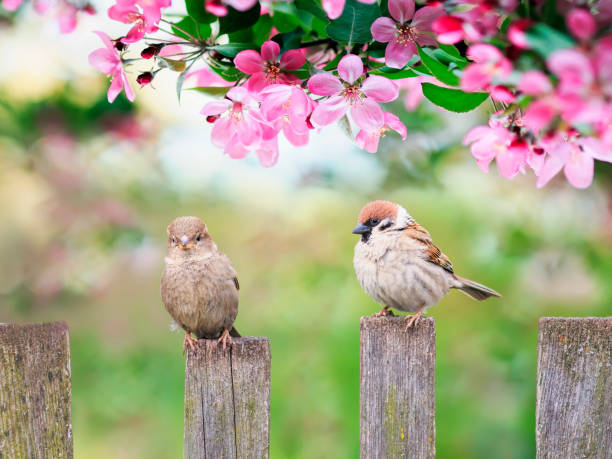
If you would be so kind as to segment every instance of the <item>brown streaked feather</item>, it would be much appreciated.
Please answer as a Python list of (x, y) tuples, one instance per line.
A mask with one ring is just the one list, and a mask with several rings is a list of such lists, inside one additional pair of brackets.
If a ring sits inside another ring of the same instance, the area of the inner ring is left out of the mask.
[(233, 281), (235, 285), (237, 290), (240, 290), (239, 282), (237, 277), (235, 277), (234, 276)]
[(441, 267), (452, 274), (454, 273), (453, 267), (450, 260), (434, 243), (428, 231), (416, 222), (411, 222), (405, 230), (408, 235), (423, 244), (426, 260)]
[(377, 200), (369, 203), (363, 207), (358, 217), (358, 222), (363, 224), (369, 220), (376, 218), (380, 220), (389, 217), (394, 217), (397, 212), (397, 205), (389, 201)]

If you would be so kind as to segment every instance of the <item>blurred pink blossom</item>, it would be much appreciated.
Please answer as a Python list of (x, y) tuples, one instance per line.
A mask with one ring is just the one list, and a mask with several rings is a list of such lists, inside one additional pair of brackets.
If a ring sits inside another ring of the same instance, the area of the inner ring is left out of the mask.
[(597, 27), (594, 17), (585, 9), (581, 8), (573, 8), (566, 16), (566, 24), (568, 29), (572, 35), (580, 40), (588, 40), (595, 34)]
[[(322, 0), (322, 6), (327, 15), (331, 20), (336, 19), (340, 17), (344, 9), (345, 3), (346, 0)], [(366, 4), (372, 4), (376, 2), (376, 0), (357, 0), (360, 2)]]
[(227, 5), (239, 11), (246, 11), (252, 8), (256, 4), (257, 0), (204, 0), (204, 4), (206, 11), (216, 16), (221, 17), (226, 16), (228, 13)]
[(461, 88), (466, 91), (470, 92), (488, 89), (492, 81), (496, 79), (502, 79), (510, 74), (512, 70), (512, 64), (495, 46), (487, 44), (478, 44), (470, 46), (467, 50), (467, 56), (475, 62), (466, 67), (460, 81)]
[(111, 19), (128, 24), (135, 24), (121, 41), (127, 44), (137, 42), (143, 38), (146, 33), (152, 33), (158, 30), (157, 25), (161, 19), (161, 9), (170, 6), (172, 0), (116, 0), (116, 4), (110, 7), (108, 11), (108, 15)]

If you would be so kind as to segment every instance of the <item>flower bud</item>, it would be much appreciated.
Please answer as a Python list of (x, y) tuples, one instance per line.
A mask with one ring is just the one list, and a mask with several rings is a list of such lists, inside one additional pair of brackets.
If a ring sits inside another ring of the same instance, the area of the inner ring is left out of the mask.
[(144, 72), (137, 77), (136, 81), (142, 86), (148, 85), (153, 80), (154, 76), (151, 72)]
[(217, 115), (210, 115), (206, 117), (206, 121), (210, 123), (213, 123), (221, 116)]
[(145, 48), (141, 53), (141, 57), (145, 59), (150, 59), (155, 56), (159, 54), (164, 45), (162, 44), (157, 44), (155, 45), (151, 45)]
[(115, 49), (116, 49), (120, 52), (126, 49), (127, 45), (121, 41), (123, 37), (115, 40), (113, 40), (113, 41)]

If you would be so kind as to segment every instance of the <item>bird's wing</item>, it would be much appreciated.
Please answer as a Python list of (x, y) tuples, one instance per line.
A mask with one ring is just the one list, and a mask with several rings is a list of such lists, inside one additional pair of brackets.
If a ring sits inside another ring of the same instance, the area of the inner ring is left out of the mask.
[(223, 267), (224, 271), (224, 275), (227, 275), (227, 278), (232, 279), (233, 282), (236, 288), (236, 290), (240, 290), (240, 287), (236, 272), (231, 263), (230, 259), (222, 252), (218, 252), (218, 257), (217, 264)]
[(426, 261), (437, 265), (452, 274), (454, 273), (453, 267), (450, 260), (434, 243), (428, 231), (417, 223), (415, 222), (411, 222), (405, 231), (406, 236), (413, 239), (422, 245), (423, 253)]

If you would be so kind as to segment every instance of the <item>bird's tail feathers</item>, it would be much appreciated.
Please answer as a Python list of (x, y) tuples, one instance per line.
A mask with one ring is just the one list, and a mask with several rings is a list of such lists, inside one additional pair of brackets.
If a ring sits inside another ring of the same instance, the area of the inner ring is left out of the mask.
[(477, 300), (482, 301), (490, 297), (501, 297), (502, 295), (490, 288), (478, 283), (468, 279), (455, 275), (458, 284), (455, 288), (459, 289), (461, 291), (472, 298)]

